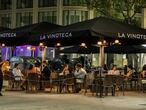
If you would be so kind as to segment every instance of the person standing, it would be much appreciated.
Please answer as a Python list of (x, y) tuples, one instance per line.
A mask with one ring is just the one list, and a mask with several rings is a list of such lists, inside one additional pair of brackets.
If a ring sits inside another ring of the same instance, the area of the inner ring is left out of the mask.
[(2, 92), (3, 82), (3, 76), (2, 69), (2, 65), (3, 63), (1, 61), (0, 66), (0, 96), (3, 96), (1, 92)]

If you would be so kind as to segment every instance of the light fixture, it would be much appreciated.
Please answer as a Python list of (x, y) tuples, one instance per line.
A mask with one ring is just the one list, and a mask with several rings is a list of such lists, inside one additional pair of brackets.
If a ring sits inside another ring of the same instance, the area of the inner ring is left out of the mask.
[(119, 44), (119, 40), (115, 40), (114, 44), (115, 42), (115, 44)]
[(80, 47), (81, 46), (82, 47), (86, 47), (86, 44), (85, 43), (81, 43)]
[(107, 43), (105, 39), (103, 42), (103, 44), (106, 44)]
[(141, 45), (144, 47), (146, 47), (146, 44)]
[(56, 44), (57, 48), (58, 47), (62, 45), (59, 43)]
[(97, 42), (98, 45), (102, 45), (102, 42), (100, 41)]
[(2, 43), (2, 47), (6, 46), (4, 45), (6, 44)]
[(27, 46), (27, 50), (31, 50), (31, 47), (29, 46)]
[(20, 51), (22, 52), (23, 50), (21, 47)]
[(39, 46), (43, 46), (43, 45), (42, 41), (39, 45)]

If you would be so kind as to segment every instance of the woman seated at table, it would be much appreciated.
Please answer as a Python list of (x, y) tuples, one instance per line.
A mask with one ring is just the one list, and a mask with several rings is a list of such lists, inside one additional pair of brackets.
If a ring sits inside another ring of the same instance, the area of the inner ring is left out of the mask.
[(113, 65), (112, 70), (110, 70), (108, 71), (108, 75), (120, 75), (120, 71), (117, 69), (117, 65)]
[(127, 80), (132, 78), (132, 75), (134, 71), (132, 65), (128, 65), (127, 73), (124, 75), (126, 81)]
[(63, 70), (59, 75), (61, 75), (65, 76), (69, 74), (70, 74), (70, 72), (69, 65), (67, 64), (65, 64)]

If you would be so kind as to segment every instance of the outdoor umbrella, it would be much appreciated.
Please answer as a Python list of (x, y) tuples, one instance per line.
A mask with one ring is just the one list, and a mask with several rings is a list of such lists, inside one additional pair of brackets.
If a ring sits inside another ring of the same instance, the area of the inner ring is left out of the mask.
[(0, 27), (0, 32), (10, 30), (10, 28), (4, 27)]
[(16, 46), (20, 45), (31, 44), (28, 39), (30, 36), (31, 38), (32, 39), (36, 39), (35, 35), (40, 35), (40, 36), (44, 34), (44, 33), (48, 33), (55, 29), (56, 29), (61, 26), (54, 24), (46, 22), (41, 22), (39, 23), (32, 24), (25, 26), (24, 26), (17, 28), (7, 31), (1, 32), (0, 35), (0, 42), (2, 42), (9, 46)]
[(119, 39), (122, 45), (133, 45), (142, 44), (146, 43), (146, 30), (132, 25), (126, 24), (120, 21), (115, 20), (110, 18), (102, 17), (98, 17), (96, 18), (76, 23), (63, 27), (52, 33), (47, 33), (41, 36), (40, 37), (40, 41), (42, 41), (46, 43), (46, 45), (51, 46), (55, 45), (55, 43), (59, 42), (63, 45), (61, 46), (77, 45), (81, 43), (82, 42), (84, 42), (88, 44), (95, 44), (100, 40), (105, 40), (109, 43), (112, 43), (115, 39)]
[[(141, 53), (146, 53), (146, 47), (145, 47), (141, 45), (129, 45), (125, 46), (119, 45), (115, 45), (113, 46), (109, 46), (105, 47), (105, 53), (109, 53), (122, 54), (126, 54)], [(95, 46), (89, 46), (85, 48), (85, 47), (78, 46), (76, 45), (77, 46), (65, 47), (62, 49), (58, 51), (61, 53), (71, 53), (86, 54), (95, 53), (99, 53), (99, 47)]]

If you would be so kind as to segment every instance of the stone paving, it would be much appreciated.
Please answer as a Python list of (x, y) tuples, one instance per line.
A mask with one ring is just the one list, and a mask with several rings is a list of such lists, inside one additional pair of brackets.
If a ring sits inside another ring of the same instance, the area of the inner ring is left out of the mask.
[(0, 97), (0, 110), (146, 110), (146, 93), (140, 93), (128, 92), (127, 91), (126, 96), (122, 96), (122, 94), (120, 94), (117, 96), (107, 96), (103, 98), (96, 97), (89, 94), (86, 95), (86, 96), (82, 94), (62, 94), (42, 93), (37, 93), (31, 94), (33, 93), (17, 92), (3, 92), (4, 96)]

